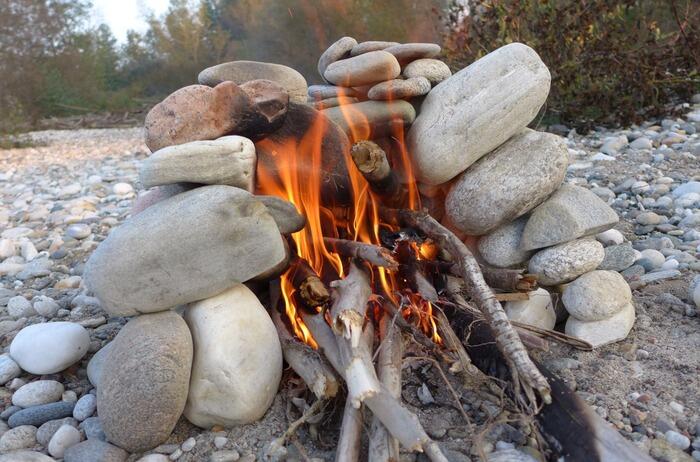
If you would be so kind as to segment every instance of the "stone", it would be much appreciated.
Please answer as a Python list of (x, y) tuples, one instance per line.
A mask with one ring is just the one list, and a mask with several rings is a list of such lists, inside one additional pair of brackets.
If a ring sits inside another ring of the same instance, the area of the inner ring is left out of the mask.
[(692, 302), (694, 302), (697, 308), (700, 308), (700, 275), (696, 275), (691, 283), (689, 287), (689, 297)]
[(481, 237), (478, 242), (478, 249), (480, 254), (487, 263), (493, 266), (502, 268), (517, 267), (528, 261), (533, 253), (532, 251), (525, 251), (521, 249), (520, 244), (522, 233), (528, 218), (527, 216), (522, 216), (514, 221), (504, 224), (487, 234)]
[(299, 231), (304, 228), (306, 222), (306, 218), (298, 212), (296, 206), (292, 203), (274, 196), (261, 196), (257, 195), (256, 199), (265, 205), (268, 211), (275, 221), (281, 234), (290, 234)]
[(622, 340), (627, 337), (634, 323), (635, 317), (635, 310), (632, 303), (627, 303), (622, 309), (608, 318), (596, 321), (584, 321), (579, 319), (574, 316), (570, 316), (565, 326), (565, 333), (588, 342), (595, 348)]
[(648, 138), (643, 136), (638, 138), (629, 143), (630, 148), (635, 149), (640, 149), (651, 150), (653, 147), (652, 141)]
[(8, 300), (7, 306), (7, 310), (9, 315), (16, 319), (23, 317), (30, 317), (36, 314), (36, 312), (33, 308), (31, 303), (24, 297), (19, 295), (13, 297)]
[(15, 450), (0, 456), (0, 462), (55, 462), (54, 459), (42, 453), (28, 450)]
[(403, 76), (407, 78), (422, 77), (426, 78), (434, 86), (450, 77), (452, 74), (446, 63), (436, 59), (424, 58), (426, 59), (418, 59), (406, 65), (402, 72)]
[(69, 425), (76, 426), (77, 422), (72, 418), (70, 417), (60, 418), (61, 419), (50, 420), (40, 425), (37, 431), (36, 436), (37, 441), (41, 446), (47, 447), (52, 437), (59, 428), (64, 425)]
[(504, 306), (505, 313), (511, 321), (515, 321), (545, 329), (553, 329), (556, 323), (556, 316), (551, 297), (548, 291), (542, 288), (540, 288), (535, 291), (529, 292), (529, 300), (515, 301), (507, 301)]
[(14, 241), (10, 239), (0, 239), (0, 261), (13, 256), (16, 254), (16, 245)]
[(247, 122), (247, 126), (252, 127), (257, 127), (252, 132), (265, 133), (272, 131), (277, 128), (282, 124), (287, 112), (290, 98), (286, 89), (271, 80), (258, 79), (243, 83), (239, 86), (247, 95), (250, 101), (251, 107), (251, 120)]
[(21, 373), (21, 369), (17, 363), (11, 358), (9, 354), (2, 354), (0, 357), (0, 386), (4, 385), (20, 375)]
[(663, 265), (665, 261), (665, 257), (660, 251), (653, 249), (645, 249), (641, 251), (640, 259), (636, 262), (645, 267), (645, 270), (648, 271), (659, 268)]
[(106, 441), (106, 436), (104, 433), (99, 417), (89, 417), (80, 423), (80, 428), (85, 432), (86, 438), (91, 439), (97, 439), (102, 441)]
[(112, 342), (110, 342), (95, 353), (88, 363), (87, 368), (87, 373), (90, 383), (97, 388), (99, 388), (100, 379), (104, 366), (106, 358), (107, 357), (112, 346)]
[(155, 187), (137, 197), (132, 205), (131, 215), (134, 216), (156, 203), (164, 200), (186, 191), (193, 189), (194, 185), (180, 183), (176, 184), (173, 184)]
[(529, 262), (528, 273), (536, 276), (539, 284), (546, 286), (551, 286), (569, 282), (584, 274), (596, 269), (604, 259), (605, 253), (602, 244), (592, 239), (580, 239), (550, 247), (540, 251), (533, 255)]
[(37, 429), (36, 427), (28, 425), (20, 426), (7, 431), (0, 438), (0, 454), (15, 450), (29, 448), (33, 447), (36, 443), (36, 439), (35, 437)]
[(229, 186), (206, 186), (182, 193), (153, 205), (113, 230), (92, 254), (85, 267), (84, 275), (86, 287), (94, 293), (107, 313), (113, 316), (130, 316), (140, 313), (157, 312), (217, 294), (234, 284), (248, 280), (276, 266), (286, 257), (284, 243), (274, 220), (265, 207), (246, 191)]
[[(306, 105), (291, 103), (283, 125), (273, 133), (255, 143), (258, 161), (257, 166), (258, 189), (261, 194), (279, 194), (278, 184), (284, 184), (281, 172), (295, 170), (299, 179), (316, 181), (320, 183), (321, 203), (326, 206), (351, 204), (351, 193), (346, 158), (350, 150), (350, 143), (347, 136), (340, 128), (325, 117), (325, 111), (318, 111)], [(321, 168), (312, 159), (320, 147)], [(319, 147), (317, 138), (322, 138)]]
[(366, 53), (372, 51), (383, 50), (392, 46), (399, 45), (399, 42), (383, 41), (366, 41), (358, 44), (354, 46), (350, 52), (350, 56), (355, 56)]
[(500, 48), (453, 75), (434, 88), (426, 97), (422, 104), (420, 113), (408, 133), (407, 146), (414, 162), (418, 181), (431, 185), (442, 184), (457, 176), (480, 158), (493, 150), (524, 128), (534, 119), (547, 97), (550, 85), (550, 73), (535, 51), (523, 44), (513, 43)]
[(108, 440), (129, 452), (139, 452), (151, 449), (165, 441), (171, 433), (184, 408), (187, 397), (193, 351), (191, 335), (183, 319), (175, 313), (170, 311), (139, 316), (131, 320), (119, 331), (108, 354), (97, 391), (98, 414)]
[(10, 346), (10, 355), (19, 365), (22, 369), (33, 374), (39, 375), (56, 373), (63, 370), (79, 361), (87, 352), (90, 341), (88, 332), (79, 324), (68, 322), (52, 322), (31, 325), (23, 328), (15, 337)]
[(595, 238), (605, 246), (618, 245), (622, 244), (624, 242), (624, 238), (623, 234), (619, 231), (615, 229), (609, 229), (609, 230), (596, 234)]
[(672, 192), (673, 197), (680, 197), (690, 193), (700, 194), (700, 181), (690, 181), (677, 186)]
[(566, 144), (563, 138), (553, 134), (525, 129), (492, 152), (482, 158), (459, 177), (446, 196), (445, 207), (446, 213), (452, 223), (461, 231), (470, 235), (482, 235), (525, 214), (538, 205), (560, 186), (565, 176), (568, 159)]
[(544, 202), (533, 210), (523, 232), (521, 245), (524, 250), (531, 250), (546, 247), (569, 241), (585, 236), (597, 234), (614, 226), (619, 220), (617, 214), (595, 194), (584, 188), (568, 184), (564, 184)]
[(318, 62), (317, 69), (322, 78), (328, 66), (332, 63), (347, 57), (349, 56), (351, 51), (358, 43), (353, 37), (342, 37), (335, 42), (325, 51), (321, 55)]
[(328, 65), (323, 75), (325, 80), (336, 85), (347, 87), (355, 87), (368, 85), (388, 80), (394, 79), (400, 75), (401, 69), (398, 61), (392, 54), (382, 50), (378, 50), (365, 53), (352, 57), (333, 62)]
[(365, 101), (340, 107), (333, 107), (320, 111), (339, 127), (351, 138), (359, 134), (359, 139), (375, 139), (391, 135), (403, 126), (409, 126), (416, 118), (416, 112), (414, 107), (408, 102), (401, 100), (394, 101)]
[(624, 135), (619, 135), (621, 136), (610, 137), (605, 140), (604, 143), (600, 149), (601, 152), (608, 155), (614, 155), (621, 149), (628, 144), (628, 138)]
[(256, 159), (255, 147), (252, 141), (244, 137), (238, 136), (225, 136), (215, 140), (197, 141), (166, 147), (156, 152), (146, 159), (141, 165), (139, 176), (141, 183), (147, 188), (163, 185), (185, 182), (204, 184), (213, 184), (234, 186), (252, 192), (254, 187)]
[(391, 46), (384, 49), (384, 51), (390, 53), (395, 56), (398, 61), (402, 64), (408, 63), (416, 59), (433, 58), (439, 55), (441, 51), (441, 47), (439, 45), (432, 43), (406, 43)]
[[(81, 435), (79, 430), (70, 425), (63, 425), (55, 432), (50, 441), (48, 447), (48, 451), (50, 455), (59, 459), (63, 457), (67, 449), (77, 444), (81, 441)], [(95, 460), (104, 460), (102, 459), (92, 459)]]
[(429, 80), (424, 77), (416, 77), (407, 79), (395, 79), (381, 82), (372, 86), (368, 93), (369, 100), (384, 100), (407, 99), (427, 94), (431, 88), (431, 84)]
[(674, 446), (663, 438), (656, 438), (651, 440), (649, 454), (657, 460), (664, 462), (694, 462), (694, 459), (688, 454)]
[(304, 77), (297, 71), (284, 65), (262, 62), (241, 60), (224, 63), (207, 68), (200, 72), (198, 79), (199, 84), (213, 87), (225, 81), (231, 81), (238, 85), (254, 80), (262, 79), (271, 81), (276, 83), (286, 90), (291, 102), (302, 103), (306, 102), (307, 83)]
[(93, 415), (96, 409), (96, 395), (88, 393), (83, 396), (77, 401), (73, 410), (73, 417), (79, 421), (83, 421)]
[(33, 304), (34, 311), (38, 314), (46, 318), (50, 318), (54, 317), (60, 308), (57, 302), (53, 299), (47, 296), (39, 295), (32, 300)]
[(636, 216), (635, 221), (639, 224), (644, 226), (661, 224), (662, 218), (657, 214), (653, 212), (643, 212)]
[(189, 394), (184, 414), (191, 423), (204, 428), (220, 425), (226, 427), (254, 422), (262, 417), (271, 404), (277, 392), (282, 372), (282, 352), (275, 328), (266, 311), (257, 298), (246, 286), (238, 285), (216, 296), (190, 305), (185, 312), (185, 319), (192, 333), (195, 350)]
[(566, 286), (563, 292), (562, 299), (567, 311), (573, 316), (583, 321), (599, 321), (609, 318), (618, 312), (632, 300), (631, 291), (623, 277), (618, 272), (596, 270), (585, 274)]
[(122, 449), (106, 442), (94, 439), (89, 439), (72, 446), (65, 450), (63, 462), (91, 462), (95, 461), (106, 462), (123, 462), (127, 460), (129, 454)]
[(336, 98), (340, 96), (346, 97), (348, 98), (356, 96), (356, 92), (354, 89), (345, 87), (340, 87), (333, 85), (311, 85), (308, 89), (308, 96), (314, 100), (323, 100), (332, 98)]
[(679, 449), (684, 450), (688, 449), (690, 446), (690, 440), (688, 437), (673, 430), (668, 430), (670, 431), (665, 432), (664, 436), (667, 441), (673, 446)]
[(190, 437), (182, 443), (180, 449), (184, 452), (190, 452), (196, 446), (196, 442), (195, 438), (191, 437)]
[(116, 183), (113, 187), (112, 190), (114, 194), (120, 196), (124, 196), (133, 192), (133, 186), (127, 183), (122, 182), (118, 182), (120, 183)]
[(74, 239), (81, 240), (87, 238), (91, 234), (91, 230), (89, 226), (83, 223), (79, 223), (70, 225), (66, 229), (66, 235)]
[(622, 271), (632, 266), (636, 260), (636, 252), (628, 242), (624, 244), (614, 245), (609, 246), (604, 249), (604, 257), (602, 262), (598, 265), (597, 269), (601, 270)]
[(61, 401), (34, 406), (23, 409), (12, 414), (8, 420), (8, 424), (12, 427), (26, 425), (39, 426), (49, 421), (71, 416), (75, 403)]
[(38, 380), (33, 382), (28, 383), (16, 390), (12, 397), (12, 404), (24, 408), (46, 404), (61, 400), (62, 395), (64, 391), (64, 386), (59, 382), (52, 380)]
[(139, 459), (138, 460), (137, 462), (170, 462), (170, 458), (162, 454), (149, 454)]

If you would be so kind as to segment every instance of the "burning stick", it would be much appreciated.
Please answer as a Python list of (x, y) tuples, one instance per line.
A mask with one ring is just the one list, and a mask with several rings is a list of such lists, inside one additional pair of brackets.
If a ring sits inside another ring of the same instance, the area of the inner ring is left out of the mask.
[[(392, 319), (387, 313), (381, 317), (379, 325), (381, 342), (379, 349), (377, 368), (380, 381), (397, 400), (401, 398), (401, 367), (403, 352), (402, 337), (398, 329), (392, 327)], [(368, 460), (375, 462), (399, 461), (399, 442), (387, 430), (377, 417), (374, 417), (370, 428), (369, 445), (369, 455)]]
[(352, 159), (357, 167), (369, 184), (371, 190), (381, 198), (383, 203), (393, 207), (404, 206), (406, 202), (407, 192), (399, 180), (396, 174), (392, 171), (385, 152), (381, 147), (372, 141), (359, 141), (352, 146), (351, 153)]
[(297, 290), (299, 295), (307, 308), (312, 308), (324, 305), (330, 300), (330, 294), (327, 288), (316, 273), (306, 261), (294, 254), (292, 255), (288, 272), (293, 285)]
[(329, 249), (338, 254), (344, 257), (355, 258), (361, 259), (373, 265), (387, 268), (391, 270), (398, 270), (398, 264), (390, 250), (379, 246), (360, 242), (326, 237), (323, 241)]
[(546, 404), (551, 403), (551, 389), (546, 379), (533, 363), (519, 337), (509, 321), (501, 305), (494, 297), (493, 292), (484, 279), (477, 261), (463, 242), (425, 212), (382, 208), (380, 212), (383, 219), (391, 223), (415, 227), (430, 237), (457, 260), (460, 273), (472, 297), (490, 325), (499, 349), (508, 363), (516, 389), (520, 384), (534, 409), (537, 409), (535, 390)]
[(318, 400), (328, 399), (336, 396), (339, 388), (339, 384), (334, 372), (314, 349), (292, 336), (282, 320), (280, 313), (276, 310), (271, 310), (271, 317), (279, 335), (284, 358), (290, 366), (304, 381), (308, 387), (315, 395)]

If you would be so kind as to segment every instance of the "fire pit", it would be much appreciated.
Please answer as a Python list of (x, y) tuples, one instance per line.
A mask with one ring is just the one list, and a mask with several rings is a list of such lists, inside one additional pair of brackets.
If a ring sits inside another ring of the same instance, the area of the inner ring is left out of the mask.
[[(136, 316), (116, 338), (104, 360), (121, 363), (101, 376), (96, 405), (109, 441), (133, 452), (152, 449), (168, 436), (181, 414), (200, 428), (225, 427), (255, 421), (264, 414), (278, 391), (283, 357), (317, 399), (315, 404), (265, 449), (265, 459), (283, 460), (287, 441), (299, 426), (313, 419), (324, 401), (345, 398), (336, 460), (398, 461), (400, 450), (425, 453), (431, 461), (449, 460), (400, 396), (403, 353), (407, 342), (419, 343), (467, 387), (502, 394), (504, 409), (529, 421), (533, 440), (545, 457), (590, 460), (646, 460), (553, 375), (534, 362), (528, 351), (546, 348), (546, 339), (588, 349), (625, 338), (635, 320), (629, 287), (615, 271), (599, 269), (606, 253), (594, 236), (613, 227), (618, 217), (605, 203), (585, 189), (563, 183), (568, 163), (567, 144), (558, 136), (528, 129), (547, 98), (550, 74), (535, 51), (517, 42), (497, 50), (455, 74), (438, 59), (440, 46), (420, 43), (362, 42), (344, 36), (319, 57), (318, 71), (327, 84), (308, 87), (299, 73), (281, 65), (240, 61), (204, 69), (197, 84), (179, 90), (154, 107), (146, 117), (146, 140), (153, 153), (141, 166), (141, 183), (154, 189), (139, 198), (130, 220), (111, 233), (90, 258), (85, 271), (86, 284), (112, 316)], [(120, 397), (134, 394), (168, 405), (168, 413), (130, 409)], [(138, 330), (162, 345), (156, 357), (138, 356), (133, 334)], [(155, 378), (145, 390), (128, 380), (130, 367)], [(184, 304), (184, 320), (168, 310)], [(553, 329), (569, 313), (564, 332)], [(166, 324), (179, 341), (158, 330)], [(369, 434), (366, 449), (361, 440), (365, 428)], [(122, 415), (133, 415), (128, 428)]]

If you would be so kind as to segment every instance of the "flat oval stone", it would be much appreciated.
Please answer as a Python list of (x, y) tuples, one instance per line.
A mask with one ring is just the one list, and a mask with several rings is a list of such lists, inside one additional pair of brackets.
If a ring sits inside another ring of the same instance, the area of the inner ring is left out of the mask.
[(351, 56), (355, 56), (363, 54), (369, 52), (374, 51), (383, 50), (392, 46), (401, 45), (397, 42), (385, 41), (366, 41), (358, 44), (353, 47), (350, 53)]
[(541, 250), (529, 260), (528, 273), (536, 276), (539, 284), (546, 286), (551, 286), (569, 282), (586, 273), (595, 270), (604, 259), (605, 253), (602, 244), (592, 239), (580, 239)]
[(12, 404), (24, 408), (45, 404), (61, 400), (62, 395), (64, 391), (64, 386), (59, 382), (52, 380), (38, 380), (24, 385), (14, 392), (12, 396)]
[(349, 97), (356, 96), (356, 92), (353, 88), (334, 86), (336, 85), (311, 85), (308, 89), (308, 96), (316, 100), (321, 100), (341, 96), (345, 96)]
[(385, 51), (394, 55), (400, 63), (406, 63), (417, 59), (428, 58), (433, 58), (439, 55), (441, 51), (441, 47), (439, 45), (431, 43), (407, 43), (405, 44), (399, 44), (383, 49)]
[(451, 188), (446, 198), (445, 206), (446, 212), (452, 223), (465, 233), (471, 235), (483, 235), (495, 229), (502, 224), (513, 220), (525, 214), (538, 205), (560, 186), (565, 176), (568, 162), (568, 153), (565, 140), (557, 135), (525, 129), (492, 152), (482, 158), (458, 178)]
[(363, 140), (376, 139), (394, 134), (399, 130), (403, 130), (415, 120), (416, 116), (415, 108), (408, 102), (401, 100), (394, 101), (366, 101), (341, 107), (334, 107), (320, 111), (325, 115), (346, 133), (352, 142)]
[(65, 450), (63, 458), (63, 462), (91, 462), (95, 461), (106, 462), (123, 462), (127, 460), (129, 453), (120, 448), (100, 440), (90, 439), (74, 445)]
[(273, 63), (240, 60), (220, 64), (204, 69), (198, 76), (198, 83), (213, 87), (225, 81), (231, 81), (238, 85), (249, 81), (261, 79), (273, 81), (285, 89), (291, 102), (302, 103), (306, 101), (307, 83), (304, 77), (297, 71), (287, 66)]
[(8, 423), (12, 428), (25, 425), (31, 425), (37, 427), (49, 421), (72, 416), (75, 403), (62, 401), (29, 407), (15, 413), (8, 419)]
[(481, 237), (478, 242), (478, 249), (480, 254), (487, 263), (496, 267), (506, 268), (518, 266), (528, 261), (533, 252), (531, 251), (525, 251), (520, 248), (520, 242), (523, 230), (527, 221), (528, 216), (523, 216), (509, 223), (503, 224), (488, 234)]
[(141, 183), (147, 188), (155, 186), (187, 182), (205, 184), (216, 184), (234, 186), (249, 191), (253, 190), (256, 159), (255, 148), (253, 142), (245, 137), (237, 136), (225, 136), (215, 140), (197, 141), (167, 147), (159, 150), (143, 161), (139, 173)]
[(327, 68), (324, 74), (326, 80), (337, 85), (348, 87), (373, 84), (379, 82), (393, 79), (399, 76), (401, 69), (399, 63), (392, 54), (380, 50), (366, 53), (353, 57), (331, 63)]
[(129, 452), (140, 452), (149, 450), (164, 442), (171, 434), (184, 408), (187, 397), (193, 353), (192, 338), (184, 320), (173, 311), (138, 316), (126, 324), (112, 342), (113, 346), (107, 357), (97, 395), (98, 414), (108, 440)]
[(597, 321), (583, 321), (571, 315), (565, 324), (565, 334), (587, 341), (595, 348), (619, 341), (625, 339), (634, 325), (636, 315), (634, 307), (632, 303), (628, 303), (609, 318)]
[(430, 83), (434, 86), (450, 77), (452, 73), (449, 67), (442, 61), (435, 59), (426, 58), (424, 59), (418, 59), (406, 65), (402, 72), (403, 76), (407, 78), (424, 77), (428, 79)]
[(368, 97), (373, 100), (383, 100), (406, 99), (427, 94), (431, 88), (430, 82), (424, 77), (417, 77), (404, 80), (402, 79), (396, 79), (378, 83), (371, 88), (368, 93)]
[(563, 292), (562, 300), (568, 312), (573, 316), (582, 321), (598, 321), (609, 318), (620, 311), (626, 305), (631, 303), (632, 297), (630, 287), (619, 272), (596, 270), (585, 274), (566, 286)]
[(63, 370), (79, 361), (88, 351), (90, 340), (89, 335), (85, 329), (77, 323), (65, 322), (53, 322), (30, 325), (24, 328), (16, 335), (10, 346), (10, 355), (23, 370), (37, 375), (52, 374)]
[(229, 186), (216, 185), (197, 188), (157, 203), (115, 228), (92, 254), (85, 267), (84, 282), (100, 301), (109, 314), (117, 316), (160, 311), (217, 294), (234, 284), (246, 281), (276, 266), (286, 257), (285, 248), (276, 223), (263, 204), (246, 191)]
[(357, 45), (357, 41), (351, 37), (342, 37), (330, 46), (327, 50), (323, 52), (319, 59), (317, 67), (319, 74), (323, 77), (328, 65), (350, 55), (350, 51)]
[(43, 446), (47, 447), (51, 438), (56, 431), (62, 426), (67, 424), (68, 425), (77, 426), (77, 421), (71, 417), (62, 418), (48, 421), (44, 423), (38, 428), (36, 436), (37, 442)]
[(420, 182), (432, 185), (442, 184), (457, 176), (480, 158), (500, 145), (527, 126), (535, 117), (547, 98), (550, 85), (550, 73), (535, 51), (521, 43), (513, 43), (500, 48), (473, 63), (436, 86), (425, 98), (422, 104), (420, 114), (412, 126), (407, 137), (408, 151), (413, 158), (417, 177)]
[(10, 451), (34, 447), (36, 440), (35, 436), (37, 431), (36, 427), (28, 425), (24, 425), (9, 430), (0, 436), (0, 455)]

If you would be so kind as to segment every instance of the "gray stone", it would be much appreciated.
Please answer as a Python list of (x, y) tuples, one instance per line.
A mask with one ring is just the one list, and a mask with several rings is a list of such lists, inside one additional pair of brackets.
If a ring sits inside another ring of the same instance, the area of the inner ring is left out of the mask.
[(23, 317), (30, 317), (37, 314), (33, 308), (31, 303), (24, 297), (19, 295), (13, 297), (8, 300), (7, 306), (7, 310), (9, 315), (16, 319)]
[(408, 132), (407, 145), (415, 164), (417, 179), (422, 183), (433, 185), (442, 184), (457, 176), (480, 158), (500, 145), (527, 126), (534, 118), (548, 95), (550, 84), (550, 73), (535, 51), (521, 43), (513, 43), (500, 48), (480, 59), (436, 86), (426, 97), (422, 104), (420, 114)]
[(86, 224), (80, 223), (79, 223), (68, 226), (66, 229), (66, 234), (70, 237), (74, 239), (81, 240), (87, 238), (92, 232), (90, 227)]
[(328, 66), (332, 63), (347, 57), (349, 56), (351, 51), (358, 43), (353, 37), (342, 37), (335, 42), (325, 51), (321, 55), (318, 62), (317, 69), (322, 78)]
[(42, 453), (28, 450), (16, 450), (5, 454), (0, 455), (0, 462), (55, 462), (54, 459)]
[(18, 389), (12, 396), (12, 404), (24, 408), (46, 404), (61, 400), (62, 395), (64, 391), (64, 386), (59, 382), (52, 380), (38, 380), (26, 384)]
[(523, 232), (521, 244), (524, 249), (529, 250), (551, 246), (585, 236), (599, 233), (613, 227), (619, 220), (617, 214), (595, 194), (584, 188), (568, 184), (564, 184), (551, 196), (544, 202), (533, 210)]
[(308, 96), (314, 100), (323, 100), (332, 98), (336, 98), (340, 96), (348, 98), (356, 96), (357, 92), (352, 88), (335, 86), (336, 85), (311, 85), (308, 89)]
[(205, 184), (214, 184), (234, 186), (252, 192), (254, 185), (256, 158), (255, 148), (253, 142), (242, 136), (225, 136), (214, 140), (196, 141), (163, 148), (154, 153), (142, 163), (139, 174), (141, 183), (147, 188), (155, 186), (186, 182)]
[(4, 385), (8, 382), (17, 377), (21, 374), (21, 370), (18, 364), (7, 354), (2, 354), (0, 357), (0, 385)]
[(215, 86), (224, 81), (232, 81), (239, 85), (249, 81), (262, 79), (274, 82), (284, 88), (289, 94), (290, 101), (301, 103), (306, 102), (307, 84), (305, 78), (297, 71), (289, 67), (279, 64), (241, 60), (224, 63), (204, 69), (198, 76), (198, 82), (203, 85)]
[(653, 147), (652, 141), (649, 138), (645, 137), (639, 137), (629, 143), (630, 148), (637, 149), (642, 149), (651, 150)]
[(630, 243), (626, 243), (622, 244), (609, 246), (604, 249), (605, 255), (603, 260), (600, 264), (597, 269), (601, 270), (622, 271), (633, 265), (636, 259), (636, 252), (632, 247)]
[(327, 81), (337, 85), (348, 87), (354, 87), (368, 85), (387, 80), (394, 79), (399, 76), (401, 69), (398, 61), (392, 54), (381, 50), (377, 50), (334, 62), (328, 65), (323, 75)]
[(585, 274), (566, 286), (563, 292), (562, 298), (564, 305), (569, 313), (582, 321), (599, 321), (610, 317), (617, 313), (626, 305), (631, 303), (632, 297), (630, 288), (621, 275), (617, 272), (596, 270)]
[(88, 393), (81, 397), (76, 403), (73, 412), (73, 417), (79, 421), (83, 421), (93, 415), (96, 409), (96, 395)]
[(482, 158), (459, 177), (450, 190), (446, 198), (445, 210), (452, 223), (465, 233), (471, 235), (483, 235), (503, 224), (523, 215), (538, 205), (560, 186), (564, 178), (568, 161), (568, 153), (564, 139), (553, 134), (525, 129), (492, 152)]
[(183, 410), (186, 402), (193, 354), (192, 338), (186, 324), (180, 316), (172, 312), (142, 315), (129, 321), (115, 338), (105, 364), (97, 397), (98, 413), (108, 440), (132, 453), (148, 450), (162, 443), (168, 438)]
[(92, 462), (96, 461), (105, 462), (125, 462), (129, 454), (121, 448), (99, 440), (93, 439), (89, 439), (70, 447), (65, 451), (64, 458), (64, 462)]
[(452, 74), (447, 64), (439, 60), (426, 58), (427, 59), (418, 59), (405, 66), (402, 73), (406, 78), (421, 77), (425, 77), (434, 86), (450, 77)]
[(369, 125), (369, 133), (364, 139), (375, 139), (390, 135), (395, 132), (397, 126), (408, 126), (416, 119), (416, 109), (408, 102), (401, 100), (395, 101), (366, 101), (341, 107), (333, 107), (320, 111), (325, 115), (346, 133), (349, 137), (353, 137), (353, 129), (363, 131)]
[(350, 52), (350, 56), (355, 56), (366, 53), (372, 51), (383, 50), (392, 46), (399, 45), (399, 42), (383, 41), (366, 41), (358, 44), (354, 46)]
[(404, 80), (402, 79), (395, 79), (382, 82), (375, 85), (369, 90), (368, 95), (369, 99), (374, 100), (385, 100), (408, 99), (427, 94), (431, 88), (431, 84), (429, 80), (424, 77), (415, 77)]
[(55, 373), (63, 370), (77, 362), (87, 353), (90, 341), (89, 335), (85, 328), (76, 323), (66, 322), (52, 322), (31, 325), (24, 328), (16, 335), (10, 346), (10, 354), (23, 370), (38, 375)]
[(99, 417), (89, 417), (80, 423), (79, 427), (85, 432), (86, 438), (91, 439), (97, 439), (102, 441), (106, 441), (106, 436), (102, 427)]
[(48, 451), (51, 456), (58, 458), (63, 458), (65, 451), (69, 448), (79, 443), (82, 437), (80, 431), (71, 425), (63, 425), (52, 436), (48, 446)]
[(384, 51), (393, 54), (400, 63), (408, 63), (416, 59), (433, 58), (439, 55), (441, 51), (441, 47), (439, 45), (432, 43), (404, 43), (385, 48)]
[(306, 218), (297, 211), (296, 206), (292, 203), (274, 196), (261, 196), (257, 195), (256, 199), (264, 204), (277, 225), (281, 234), (289, 234), (302, 230), (306, 223)]
[(673, 446), (679, 449), (684, 450), (688, 449), (690, 446), (690, 440), (688, 437), (673, 430), (668, 430), (670, 431), (665, 432), (664, 436), (667, 441)]
[(169, 198), (186, 191), (193, 189), (195, 185), (182, 183), (174, 184), (155, 187), (145, 193), (138, 196), (133, 202), (130, 215), (135, 216), (154, 204)]
[(594, 348), (622, 340), (626, 338), (634, 324), (635, 316), (635, 310), (632, 303), (627, 303), (622, 309), (608, 318), (596, 321), (584, 321), (579, 319), (574, 316), (570, 316), (565, 326), (565, 332), (567, 334), (586, 341), (590, 343)]
[(88, 363), (87, 369), (87, 373), (89, 381), (97, 388), (99, 388), (100, 379), (104, 366), (106, 357), (112, 346), (111, 341), (95, 353)]
[(32, 300), (34, 309), (38, 314), (46, 318), (50, 318), (54, 317), (60, 308), (60, 307), (56, 301), (49, 297), (41, 295), (36, 297)]
[(42, 446), (47, 447), (51, 439), (54, 434), (60, 427), (64, 425), (68, 425), (77, 426), (77, 421), (71, 417), (67, 417), (59, 419), (51, 420), (41, 424), (38, 429), (36, 435), (37, 442)]
[(7, 431), (0, 438), (0, 454), (15, 450), (28, 448), (32, 447), (36, 444), (36, 440), (35, 436), (37, 431), (36, 427), (28, 425), (23, 425)]
[(602, 244), (592, 239), (580, 239), (557, 245), (537, 252), (529, 261), (528, 272), (536, 276), (539, 284), (549, 286), (567, 283), (584, 274), (597, 268), (604, 259), (605, 253)]
[(700, 194), (700, 181), (690, 181), (680, 185), (673, 190), (672, 193), (674, 197), (680, 197), (686, 194), (692, 193), (696, 193)]
[(75, 403), (61, 401), (26, 408), (14, 413), (8, 420), (8, 423), (12, 428), (25, 425), (39, 426), (49, 421), (71, 416)]
[(247, 192), (230, 186), (205, 186), (175, 196), (155, 204), (112, 231), (91, 256), (86, 266), (84, 276), (86, 285), (100, 300), (105, 311), (114, 316), (160, 311), (217, 294), (234, 284), (248, 280), (276, 266), (286, 257), (284, 245), (275, 221), (264, 206)]
[(519, 266), (528, 261), (533, 252), (522, 250), (520, 244), (522, 233), (528, 218), (527, 216), (522, 216), (514, 221), (501, 225), (490, 233), (481, 237), (478, 242), (478, 249), (480, 254), (489, 265), (505, 268)]

